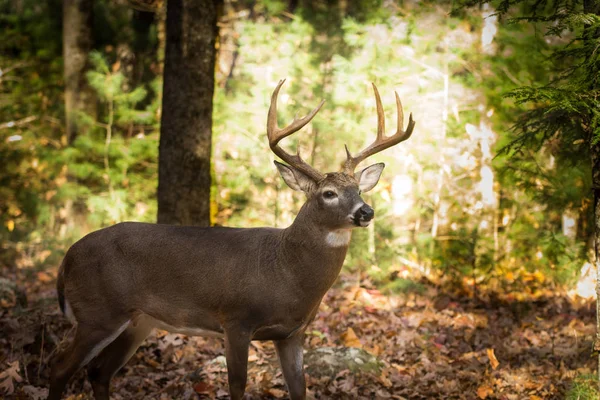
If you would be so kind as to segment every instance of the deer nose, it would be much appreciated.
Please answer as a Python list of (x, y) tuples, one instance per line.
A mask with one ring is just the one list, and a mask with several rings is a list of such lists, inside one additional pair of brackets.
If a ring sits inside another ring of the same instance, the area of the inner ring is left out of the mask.
[(374, 216), (374, 210), (369, 205), (365, 204), (363, 204), (359, 209), (357, 212), (357, 216), (358, 218), (364, 221), (370, 221)]

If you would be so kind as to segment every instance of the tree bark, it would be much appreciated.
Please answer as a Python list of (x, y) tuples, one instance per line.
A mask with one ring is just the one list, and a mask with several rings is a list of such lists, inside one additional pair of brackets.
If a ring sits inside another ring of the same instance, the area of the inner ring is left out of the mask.
[(167, 5), (166, 38), (163, 101), (159, 155), (158, 222), (163, 223), (205, 226), (210, 226), (211, 150), (212, 117), (216, 50), (215, 45), (218, 33), (217, 18), (219, 0), (168, 0)]
[[(592, 144), (591, 149), (592, 175), (592, 185), (594, 197), (594, 222), (595, 226), (594, 251), (595, 264), (597, 273), (596, 292), (597, 297), (596, 302), (597, 319), (596, 336), (594, 344), (594, 350), (600, 352), (600, 260), (599, 256), (600, 252), (600, 144)], [(598, 356), (598, 379), (600, 382), (600, 354)]]
[[(596, 291), (597, 298), (596, 301), (596, 321), (597, 325), (596, 330), (596, 337), (594, 343), (594, 350), (598, 352), (597, 359), (597, 377), (600, 382), (600, 143), (594, 141), (597, 131), (600, 127), (599, 122), (592, 122), (590, 125), (590, 149), (592, 172), (592, 184), (594, 199), (594, 223), (595, 227), (594, 246), (594, 255), (597, 274)], [(584, 12), (597, 15), (600, 15), (600, 4), (595, 0), (584, 0)], [(584, 29), (584, 41), (595, 41), (600, 35), (600, 29), (593, 29), (587, 24)], [(590, 72), (590, 76), (596, 77), (590, 81), (590, 90), (597, 90), (599, 82), (597, 75), (599, 71)], [(588, 47), (595, 49), (588, 54), (588, 59), (595, 56), (596, 48), (592, 46)]]
[(85, 112), (94, 116), (96, 107), (94, 95), (92, 90), (87, 83), (85, 75), (88, 57), (92, 44), (93, 0), (63, 0), (63, 50), (65, 94), (66, 140), (70, 145), (77, 136), (79, 127), (77, 121), (79, 112)]

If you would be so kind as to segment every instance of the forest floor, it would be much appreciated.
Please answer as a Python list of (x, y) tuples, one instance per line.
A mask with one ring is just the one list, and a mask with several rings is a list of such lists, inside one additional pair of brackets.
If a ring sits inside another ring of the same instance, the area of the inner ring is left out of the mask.
[[(588, 302), (577, 303), (562, 295), (516, 299), (511, 295), (479, 295), (478, 299), (467, 296), (449, 295), (429, 285), (423, 292), (388, 296), (350, 274), (344, 274), (326, 296), (315, 321), (309, 326), (305, 347), (309, 353), (324, 347), (339, 349), (351, 347), (361, 348), (378, 357), (381, 362), (376, 369), (359, 369), (353, 372), (346, 368), (326, 372), (307, 366), (309, 396), (321, 399), (530, 399), (563, 399), (575, 380), (593, 372), (594, 362), (591, 351), (595, 326), (593, 305)], [(0, 306), (0, 397), (20, 399), (45, 399), (49, 376), (48, 363), (58, 342), (72, 334), (72, 327), (58, 309), (54, 286), (55, 271), (27, 273), (3, 270), (3, 277), (17, 284), (20, 295), (12, 298), (1, 297)], [(223, 344), (221, 340), (182, 336), (156, 330), (112, 381), (112, 399), (211, 399), (228, 398)], [(256, 342), (250, 346), (247, 397), (255, 399), (288, 398), (272, 343)], [(91, 388), (81, 370), (69, 384), (68, 399), (91, 399)]]

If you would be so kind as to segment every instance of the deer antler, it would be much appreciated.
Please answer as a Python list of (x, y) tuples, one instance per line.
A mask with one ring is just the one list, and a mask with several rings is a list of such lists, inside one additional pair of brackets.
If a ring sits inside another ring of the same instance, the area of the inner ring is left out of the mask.
[(409, 117), (409, 122), (406, 131), (402, 130), (404, 118), (403, 110), (399, 96), (395, 91), (397, 110), (397, 132), (393, 135), (389, 137), (385, 137), (385, 118), (383, 108), (378, 90), (374, 83), (372, 83), (376, 99), (377, 115), (378, 123), (376, 140), (369, 146), (360, 152), (357, 156), (353, 157), (346, 146), (347, 159), (344, 164), (343, 171), (352, 176), (357, 165), (370, 156), (386, 149), (408, 139), (412, 134), (415, 122), (412, 118), (412, 112)]
[(271, 97), (271, 102), (268, 114), (267, 129), (267, 134), (271, 150), (279, 157), (290, 165), (316, 181), (322, 180), (325, 176), (308, 164), (300, 157), (299, 152), (295, 155), (289, 154), (278, 145), (279, 141), (288, 136), (296, 132), (310, 122), (324, 104), (325, 100), (322, 100), (320, 104), (307, 115), (305, 117), (298, 119), (295, 117), (291, 124), (282, 129), (277, 127), (277, 99), (279, 91), (286, 79), (282, 79), (278, 84)]

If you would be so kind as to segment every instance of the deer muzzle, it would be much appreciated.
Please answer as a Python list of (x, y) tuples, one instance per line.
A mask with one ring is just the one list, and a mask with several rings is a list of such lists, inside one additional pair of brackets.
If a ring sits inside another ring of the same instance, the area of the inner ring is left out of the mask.
[(354, 222), (356, 226), (367, 227), (373, 218), (375, 213), (372, 207), (367, 204), (363, 204), (354, 214)]

